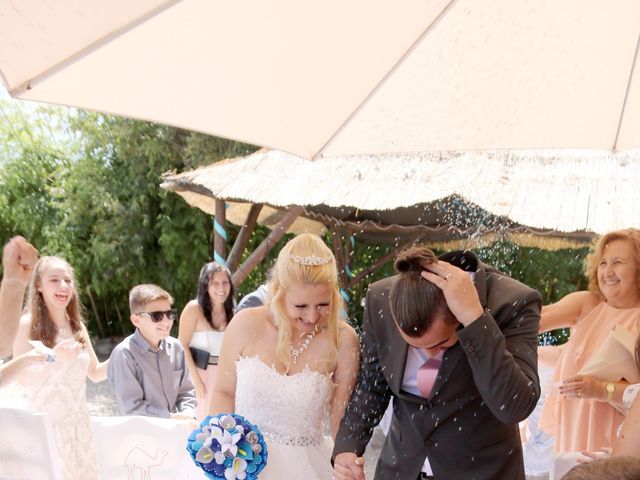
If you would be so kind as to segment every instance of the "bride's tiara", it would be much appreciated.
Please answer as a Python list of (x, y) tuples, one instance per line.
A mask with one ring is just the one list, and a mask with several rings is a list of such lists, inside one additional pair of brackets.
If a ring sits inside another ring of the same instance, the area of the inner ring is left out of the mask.
[(314, 255), (306, 256), (300, 256), (289, 254), (288, 257), (290, 260), (296, 263), (307, 266), (316, 266), (328, 264), (332, 260), (332, 256), (320, 257)]

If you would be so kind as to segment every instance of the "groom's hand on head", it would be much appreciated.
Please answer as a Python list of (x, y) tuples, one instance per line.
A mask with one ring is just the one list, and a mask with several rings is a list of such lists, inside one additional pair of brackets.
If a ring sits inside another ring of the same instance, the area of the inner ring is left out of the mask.
[(466, 327), (482, 315), (484, 311), (479, 299), (472, 277), (466, 272), (459, 268), (446, 262), (438, 261), (439, 262), (427, 266), (425, 271), (421, 271), (421, 276), (441, 289), (451, 313), (456, 317), (456, 319)]
[(344, 452), (337, 455), (334, 460), (334, 473), (333, 480), (365, 480), (364, 469), (364, 458), (350, 452)]

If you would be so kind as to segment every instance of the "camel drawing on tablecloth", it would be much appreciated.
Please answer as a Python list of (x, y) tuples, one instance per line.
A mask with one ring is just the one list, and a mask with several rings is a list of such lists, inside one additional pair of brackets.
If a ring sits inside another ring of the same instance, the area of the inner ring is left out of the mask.
[(162, 465), (164, 458), (167, 456), (168, 452), (161, 449), (157, 449), (154, 457), (139, 447), (134, 447), (127, 455), (125, 459), (125, 464), (127, 468), (127, 480), (136, 480), (136, 469), (140, 469), (140, 480), (151, 480), (150, 468), (157, 466)]

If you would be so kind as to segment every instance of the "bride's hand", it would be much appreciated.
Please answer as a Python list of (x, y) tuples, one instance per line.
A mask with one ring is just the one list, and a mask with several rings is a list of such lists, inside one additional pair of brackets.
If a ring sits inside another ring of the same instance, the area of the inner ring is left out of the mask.
[(365, 480), (364, 469), (364, 457), (358, 457), (355, 453), (347, 452), (343, 452), (335, 456), (334, 463), (334, 471), (333, 480)]

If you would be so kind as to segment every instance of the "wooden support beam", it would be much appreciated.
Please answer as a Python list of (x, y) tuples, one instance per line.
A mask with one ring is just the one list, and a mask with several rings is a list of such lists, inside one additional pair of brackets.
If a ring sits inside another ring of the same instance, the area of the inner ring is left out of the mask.
[(304, 210), (303, 206), (291, 206), (278, 224), (272, 230), (269, 234), (247, 259), (232, 275), (232, 280), (235, 287), (238, 287), (246, 278), (259, 262), (260, 263), (276, 244), (284, 235), (293, 222), (299, 217)]
[(263, 204), (252, 204), (246, 219), (237, 236), (231, 251), (227, 259), (227, 266), (232, 273), (237, 269), (243, 253), (255, 229), (260, 211), (262, 210)]
[(374, 263), (350, 279), (350, 286), (354, 285), (364, 280), (368, 276), (373, 274), (382, 267), (389, 261), (393, 258), (402, 250), (416, 241), (418, 237), (414, 237), (401, 244), (395, 249), (393, 249), (377, 259)]
[(345, 290), (349, 288), (349, 279), (346, 270), (346, 261), (342, 238), (342, 233), (337, 229), (332, 227), (329, 229), (331, 236), (332, 244), (334, 255), (336, 259), (336, 263), (340, 285)]
[(345, 235), (344, 251), (345, 262), (345, 266), (349, 266), (351, 263), (351, 259), (353, 247), (352, 246), (351, 239), (351, 235), (347, 233)]
[(226, 221), (225, 200), (215, 198), (214, 237), (214, 260), (222, 265), (226, 264), (226, 242), (227, 238), (226, 225)]

